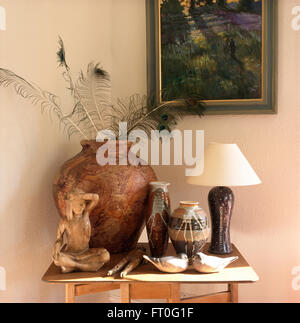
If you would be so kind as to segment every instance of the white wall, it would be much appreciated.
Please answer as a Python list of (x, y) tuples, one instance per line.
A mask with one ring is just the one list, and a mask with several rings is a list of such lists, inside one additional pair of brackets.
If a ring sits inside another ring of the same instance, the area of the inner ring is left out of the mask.
[[(205, 129), (206, 142), (212, 141), (238, 144), (264, 183), (256, 187), (234, 189), (236, 197), (236, 204), (232, 221), (232, 239), (261, 277), (257, 284), (240, 286), (240, 300), (245, 302), (254, 301), (300, 301), (300, 292), (292, 289), (292, 267), (300, 266), (299, 165), (299, 123), (300, 119), (299, 70), (298, 54), (300, 49), (299, 32), (291, 29), (292, 8), (300, 4), (299, 0), (279, 0), (278, 115), (226, 116), (208, 116), (203, 119), (187, 118), (178, 126), (182, 129)], [(11, 69), (20, 75), (61, 96), (67, 109), (69, 108), (65, 87), (56, 64), (57, 35), (62, 35), (66, 45), (68, 62), (75, 75), (91, 60), (98, 61), (112, 74), (114, 96), (128, 96), (134, 93), (146, 93), (146, 45), (145, 8), (143, 0), (2, 0), (1, 5), (7, 9), (6, 31), (0, 31), (0, 66)], [(61, 164), (76, 153), (81, 148), (76, 140), (70, 142), (58, 131), (55, 122), (51, 123), (46, 116), (41, 115), (37, 108), (17, 97), (11, 89), (0, 89), (0, 148), (0, 265), (6, 269), (6, 291), (0, 291), (0, 302), (63, 301), (64, 293), (63, 287), (48, 285), (39, 281), (50, 262), (52, 245), (55, 239), (58, 217), (51, 197), (51, 183)], [(156, 167), (159, 179), (170, 181), (172, 209), (176, 207), (181, 199), (198, 200), (207, 211), (207, 189), (194, 187), (185, 183), (183, 167)], [(197, 292), (194, 286), (183, 286), (183, 294), (189, 295)], [(105, 294), (106, 300), (118, 301), (118, 292)], [(103, 301), (104, 297), (82, 297), (80, 301), (97, 300)], [(202, 291), (210, 290), (207, 286)]]

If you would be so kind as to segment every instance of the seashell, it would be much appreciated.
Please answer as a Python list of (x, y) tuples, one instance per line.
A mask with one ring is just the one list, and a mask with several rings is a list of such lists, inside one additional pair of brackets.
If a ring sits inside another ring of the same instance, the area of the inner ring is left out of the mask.
[(172, 256), (157, 258), (153, 257), (149, 257), (145, 255), (143, 256), (146, 260), (150, 262), (158, 269), (163, 272), (172, 273), (179, 273), (185, 271), (188, 267), (188, 259), (187, 255), (182, 253), (183, 254), (179, 254), (176, 256)]
[(194, 259), (193, 264), (194, 269), (201, 273), (210, 273), (219, 272), (223, 270), (223, 269), (231, 263), (237, 260), (238, 258), (237, 256), (224, 258), (212, 256), (205, 255), (205, 254), (201, 252), (197, 253)]

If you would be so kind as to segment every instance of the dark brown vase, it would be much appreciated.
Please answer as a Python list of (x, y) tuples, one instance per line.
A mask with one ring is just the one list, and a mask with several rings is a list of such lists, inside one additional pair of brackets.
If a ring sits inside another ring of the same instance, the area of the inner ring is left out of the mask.
[(165, 254), (168, 244), (168, 224), (170, 212), (170, 200), (169, 196), (168, 187), (169, 183), (161, 182), (151, 182), (146, 220), (146, 226), (149, 243), (150, 250), (153, 257), (161, 257)]
[(149, 166), (118, 165), (119, 158), (126, 156), (132, 143), (125, 143), (125, 151), (121, 153), (122, 149), (119, 149), (121, 145), (119, 141), (113, 141), (108, 143), (116, 146), (115, 158), (117, 165), (109, 165), (101, 166), (97, 163), (96, 156), (97, 151), (104, 143), (93, 141), (82, 141), (81, 144), (83, 148), (81, 152), (73, 158), (66, 162), (61, 168), (53, 183), (53, 190), (54, 198), (58, 211), (62, 217), (65, 213), (65, 197), (72, 189), (80, 189), (89, 193), (96, 193), (100, 196), (98, 205), (92, 212), (90, 216), (92, 231), (90, 243), (90, 247), (95, 248), (103, 247), (112, 253), (121, 253), (135, 248), (141, 233), (145, 225), (145, 216), (149, 186), (149, 182), (157, 180), (153, 169)]
[(210, 250), (208, 250), (212, 253), (219, 254), (228, 254), (232, 253), (232, 247), (230, 239), (230, 225), (233, 207), (234, 205), (234, 197), (233, 193), (231, 189), (227, 187), (215, 187), (209, 192), (208, 199), (211, 216), (212, 226), (212, 232)]

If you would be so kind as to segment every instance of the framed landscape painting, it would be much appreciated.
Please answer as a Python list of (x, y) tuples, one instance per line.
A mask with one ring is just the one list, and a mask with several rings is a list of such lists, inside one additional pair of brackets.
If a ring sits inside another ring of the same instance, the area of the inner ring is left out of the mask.
[(148, 84), (148, 95), (155, 95), (155, 100), (159, 102), (164, 101), (161, 93), (167, 93), (168, 100), (176, 100), (193, 96), (202, 99), (206, 104), (206, 114), (276, 113), (275, 102), (275, 56), (276, 51), (275, 40), (276, 0), (146, 0), (147, 14)]

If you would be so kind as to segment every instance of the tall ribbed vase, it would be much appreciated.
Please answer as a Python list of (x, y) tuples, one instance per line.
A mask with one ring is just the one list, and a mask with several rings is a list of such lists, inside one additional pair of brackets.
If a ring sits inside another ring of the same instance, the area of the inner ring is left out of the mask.
[(168, 243), (168, 224), (170, 212), (170, 201), (168, 189), (169, 183), (163, 182), (150, 182), (150, 191), (148, 201), (148, 205), (146, 219), (146, 226), (149, 243), (150, 250), (153, 257), (162, 257), (165, 253), (167, 249)]

